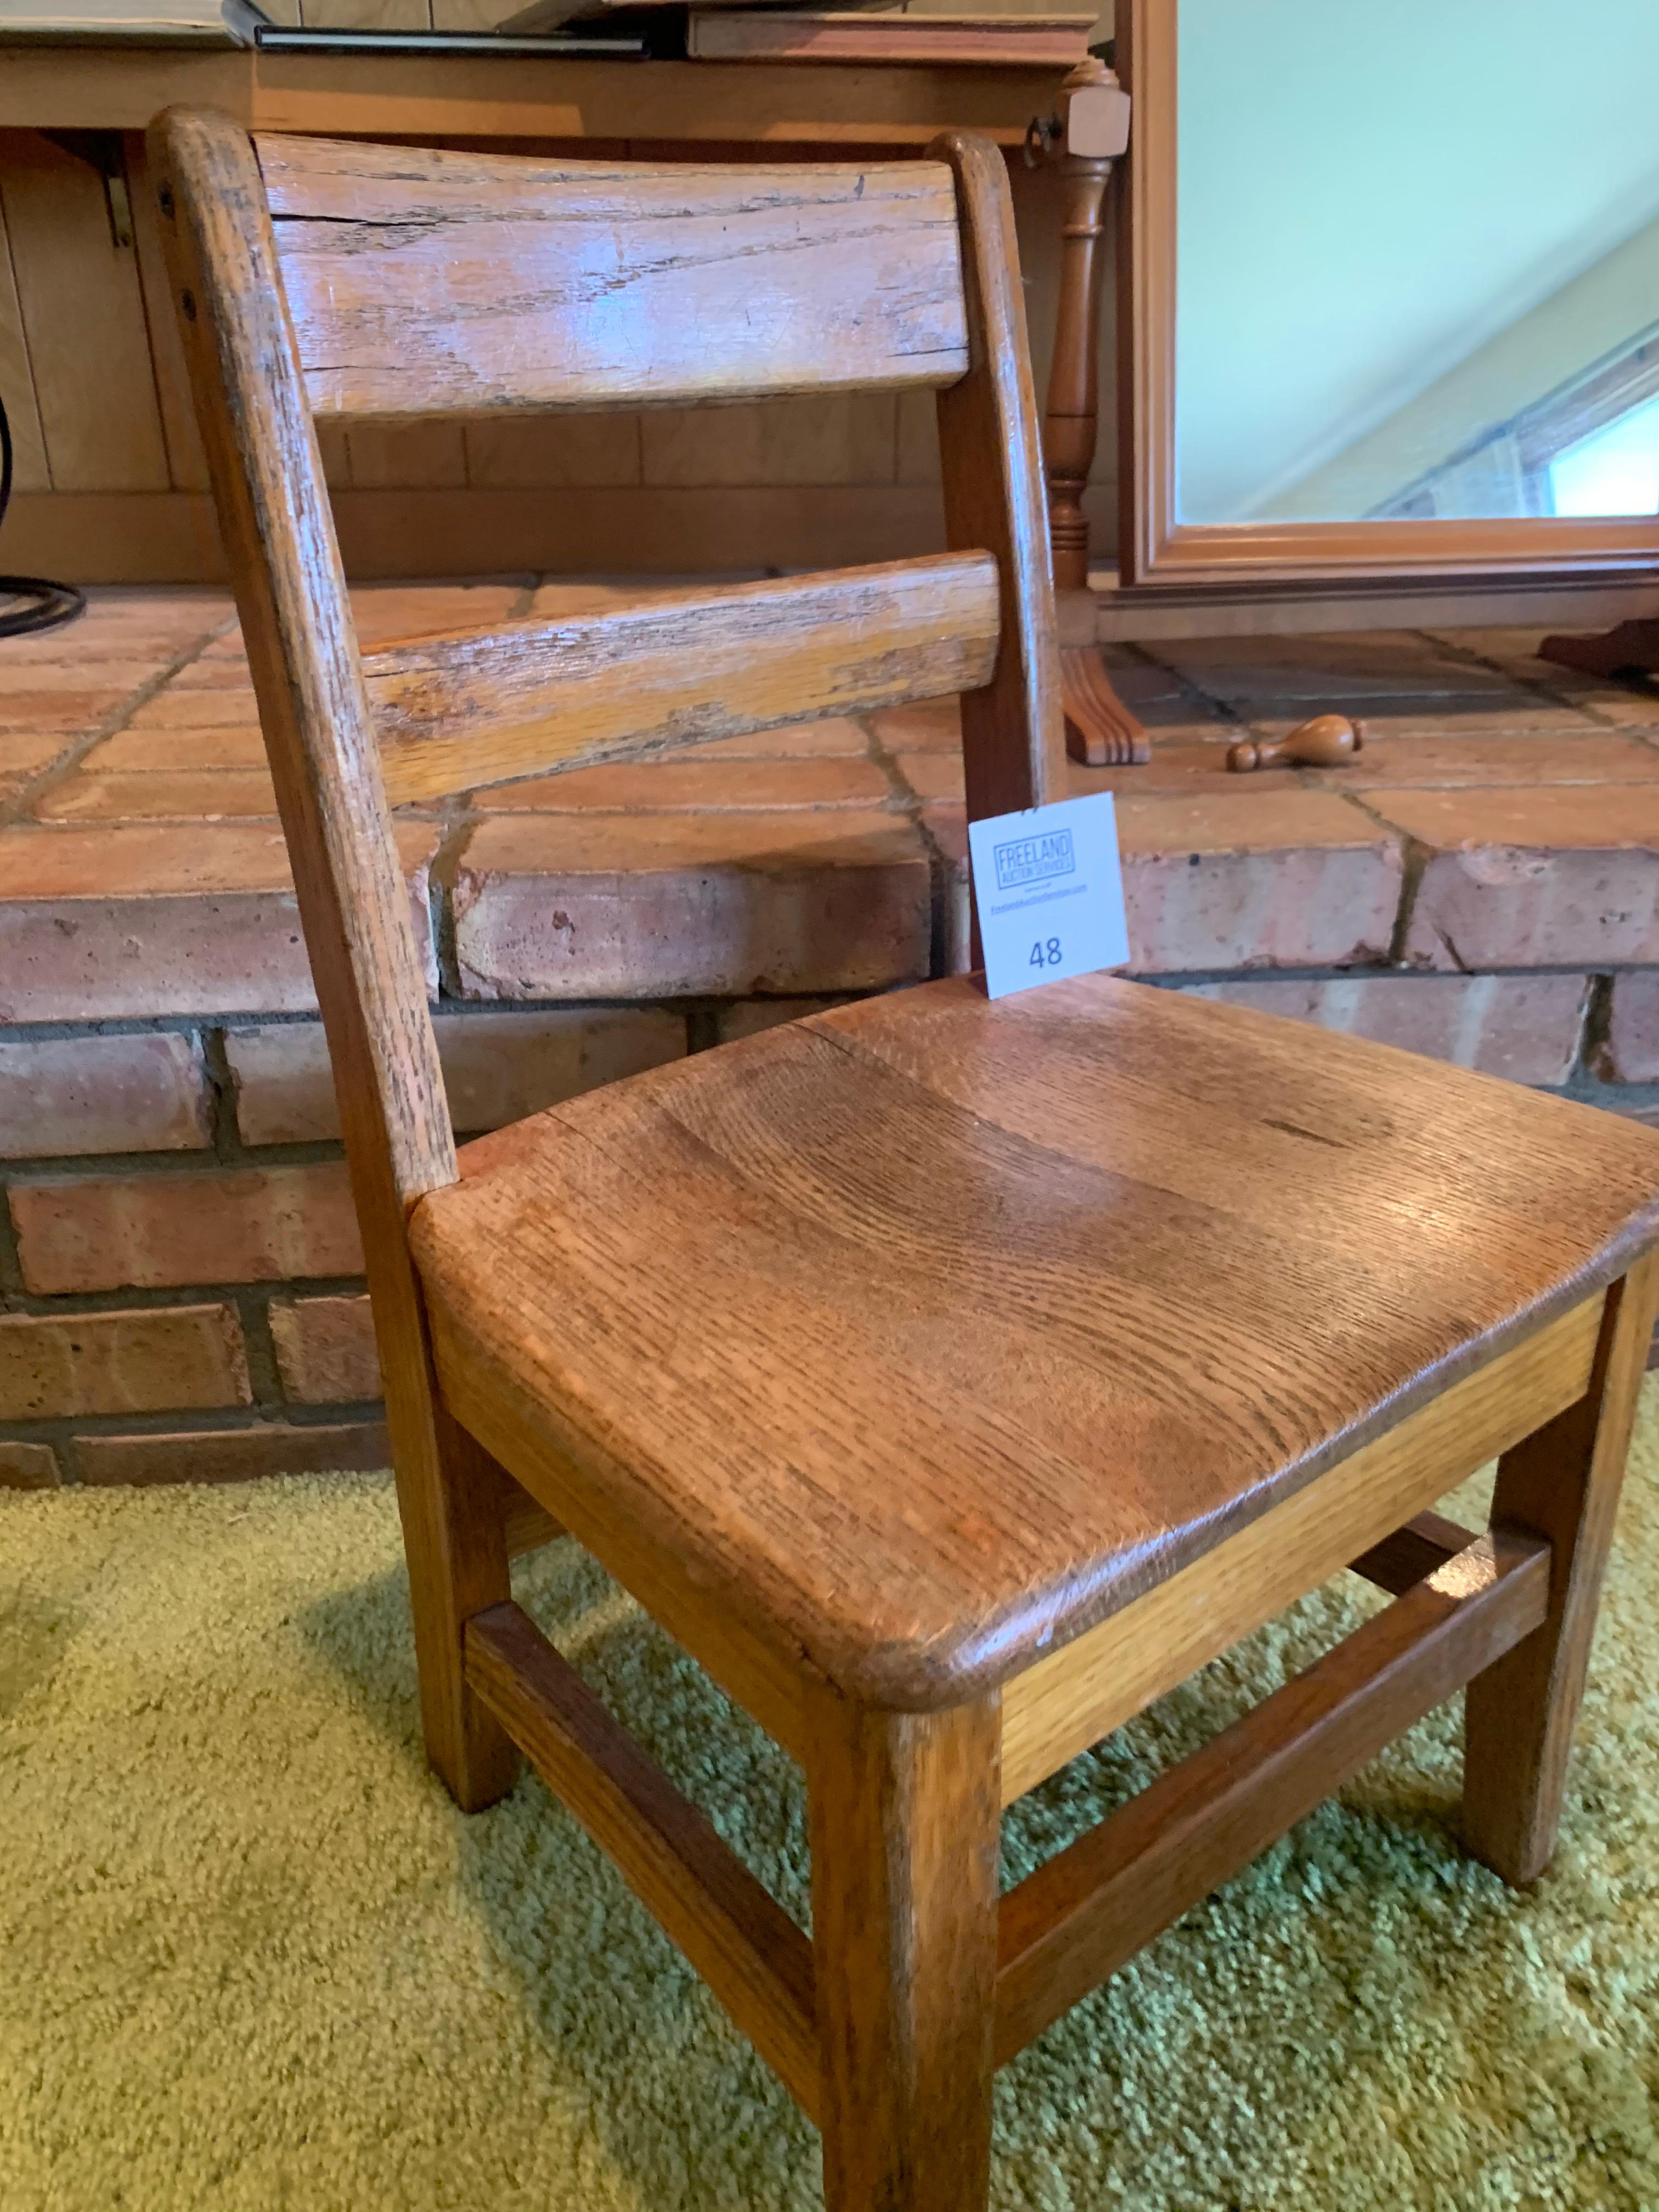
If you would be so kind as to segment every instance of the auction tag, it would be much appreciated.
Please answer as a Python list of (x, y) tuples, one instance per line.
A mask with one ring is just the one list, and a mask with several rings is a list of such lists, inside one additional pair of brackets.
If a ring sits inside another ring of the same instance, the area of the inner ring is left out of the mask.
[(1103, 793), (975, 822), (969, 830), (973, 879), (989, 997), (993, 1000), (1038, 984), (1127, 964), (1130, 957), (1113, 796)]

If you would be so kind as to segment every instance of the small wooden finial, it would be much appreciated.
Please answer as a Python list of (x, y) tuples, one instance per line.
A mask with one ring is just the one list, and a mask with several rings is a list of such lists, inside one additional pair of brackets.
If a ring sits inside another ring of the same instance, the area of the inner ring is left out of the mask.
[(1328, 714), (1307, 720), (1278, 741), (1241, 740), (1228, 750), (1227, 767), (1235, 773), (1248, 773), (1268, 766), (1304, 766), (1338, 767), (1349, 762), (1364, 748), (1364, 725), (1339, 714)]

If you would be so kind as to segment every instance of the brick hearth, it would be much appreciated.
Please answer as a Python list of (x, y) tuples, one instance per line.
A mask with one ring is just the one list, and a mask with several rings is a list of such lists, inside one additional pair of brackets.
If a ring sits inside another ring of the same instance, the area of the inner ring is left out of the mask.
[[(382, 1462), (375, 1364), (325, 1059), (236, 624), (222, 595), (107, 592), (73, 628), (0, 647), (0, 1484), (222, 1478)], [(1074, 778), (1118, 793), (1135, 969), (1143, 976), (1362, 1033), (1659, 1120), (1659, 700), (1578, 679), (1533, 657), (1534, 635), (1504, 631), (1189, 641), (1115, 653), (1119, 683), (1155, 732), (1151, 767)], [(398, 833), (459, 1126), (469, 1133), (844, 994), (881, 989), (960, 963), (964, 936), (963, 831), (953, 706), (795, 726), (642, 768), (588, 769), (407, 811)], [(365, 635), (382, 637), (605, 597), (601, 586), (372, 588), (358, 594)], [(1328, 706), (1364, 715), (1372, 743), (1349, 769), (1228, 776), (1222, 748), (1243, 729), (1270, 735)]]

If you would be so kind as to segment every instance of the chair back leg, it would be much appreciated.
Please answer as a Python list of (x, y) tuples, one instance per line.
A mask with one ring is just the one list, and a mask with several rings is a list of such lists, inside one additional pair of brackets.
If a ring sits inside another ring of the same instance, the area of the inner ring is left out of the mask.
[[(468, 1619), (511, 1597), (507, 1514), (520, 1492), (505, 1471), (434, 1397), (429, 1406), (434, 1436), (431, 1482), (417, 1491), (399, 1474), (399, 1503), (410, 1567), (415, 1641), (422, 1686), (423, 1726), (429, 1761), (463, 1811), (479, 1811), (495, 1802), (513, 1787), (521, 1766), (518, 1747), (465, 1677), (464, 1640)], [(428, 1563), (424, 1575), (414, 1572), (417, 1557)]]

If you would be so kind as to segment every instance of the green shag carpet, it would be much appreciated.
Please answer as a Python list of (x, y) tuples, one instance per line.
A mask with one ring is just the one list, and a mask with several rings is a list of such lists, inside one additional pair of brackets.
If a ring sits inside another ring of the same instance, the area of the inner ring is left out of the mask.
[[(816, 2136), (585, 1837), (532, 1778), (488, 1815), (456, 1814), (421, 1759), (396, 1513), (387, 1480), (341, 1476), (216, 1490), (88, 1491), (0, 1498), (0, 2204), (8, 2212), (805, 2212), (821, 2204)], [(1659, 2206), (1659, 1398), (1649, 1386), (1556, 1867), (1533, 1894), (1514, 1895), (1456, 1850), (1457, 1709), (1447, 1708), (1055, 2027), (1000, 2078), (994, 2203), (1043, 2212), (1350, 2212)], [(521, 1597), (792, 1911), (804, 1912), (805, 1856), (799, 1773), (568, 1543), (523, 1564)], [(1345, 1576), (1015, 1810), (1005, 1829), (1011, 1880), (1324, 1648), (1378, 1600)]]

